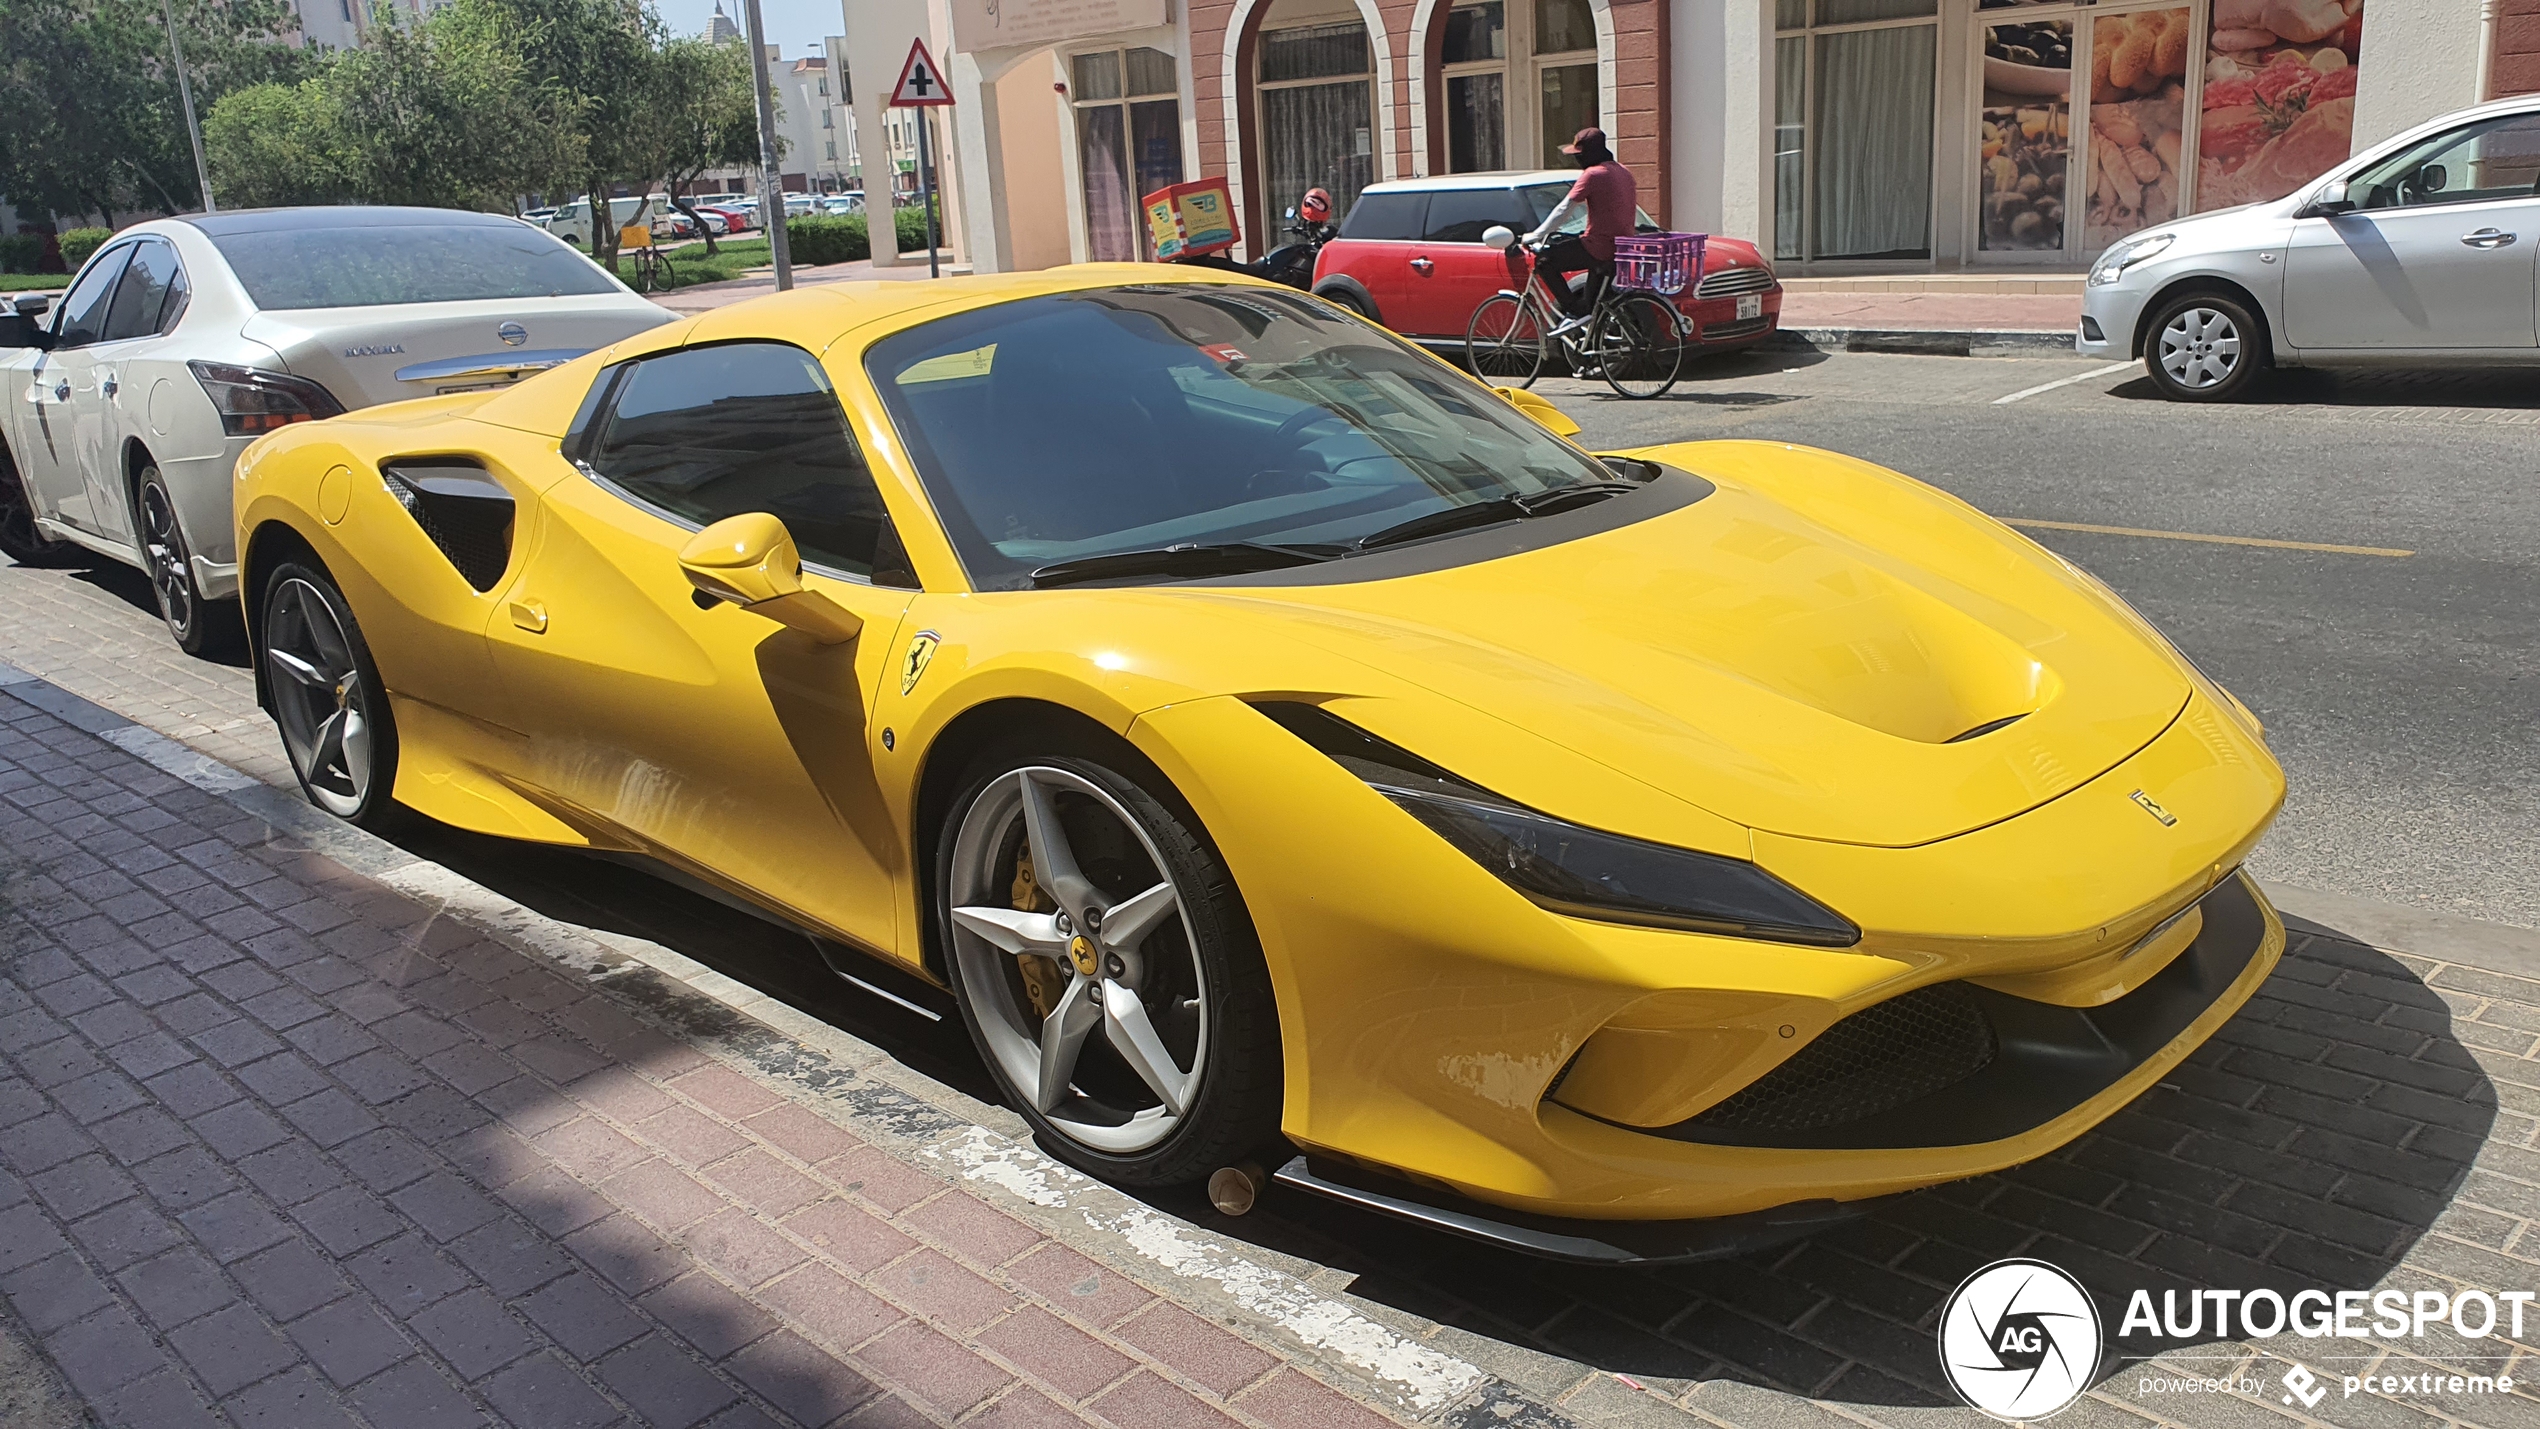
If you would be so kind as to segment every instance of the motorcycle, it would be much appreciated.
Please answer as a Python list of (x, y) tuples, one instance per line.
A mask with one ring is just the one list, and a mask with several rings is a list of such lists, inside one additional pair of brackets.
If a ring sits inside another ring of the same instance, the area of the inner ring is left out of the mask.
[(1310, 290), (1321, 248), (1338, 234), (1338, 226), (1331, 222), (1331, 201), (1328, 193), (1319, 187), (1308, 190), (1298, 205), (1285, 210), (1285, 232), (1295, 236), (1295, 240), (1278, 245), (1259, 258), (1240, 263), (1215, 253), (1166, 260), (1249, 274), (1301, 290)]

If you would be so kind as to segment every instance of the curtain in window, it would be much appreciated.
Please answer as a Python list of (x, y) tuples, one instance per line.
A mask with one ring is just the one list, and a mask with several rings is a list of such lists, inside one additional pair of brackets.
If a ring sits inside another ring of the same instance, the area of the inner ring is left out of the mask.
[(1805, 66), (1808, 40), (1804, 37), (1787, 37), (1776, 41), (1775, 110), (1775, 211), (1774, 254), (1779, 260), (1804, 258), (1805, 156)]
[[(1267, 174), (1266, 211), (1276, 213), (1295, 203), (1307, 188), (1320, 185), (1331, 193), (1335, 213), (1344, 214), (1373, 176), (1371, 85), (1363, 79), (1347, 82), (1262, 90), (1260, 96)], [(1358, 38), (1358, 55), (1366, 55), (1363, 29)], [(1263, 77), (1269, 78), (1266, 56)]]
[(1448, 172), (1474, 172), (1504, 168), (1504, 73), (1484, 73), (1449, 77), (1447, 83)]
[(1816, 35), (1817, 80), (1813, 142), (1814, 256), (1818, 258), (1916, 258), (1929, 256), (1936, 26), (1921, 25)]
[[(1128, 108), (1135, 183), (1130, 195), (1133, 203), (1142, 202), (1144, 195), (1183, 180), (1183, 168), (1177, 100), (1168, 99), (1133, 103)], [(1152, 239), (1141, 210), (1133, 209), (1131, 221), (1141, 256), (1151, 256)]]
[(1077, 109), (1088, 256), (1091, 261), (1131, 261), (1140, 257), (1140, 246), (1135, 235), (1134, 195), (1129, 190), (1129, 171), (1123, 107), (1115, 105), (1103, 105)]

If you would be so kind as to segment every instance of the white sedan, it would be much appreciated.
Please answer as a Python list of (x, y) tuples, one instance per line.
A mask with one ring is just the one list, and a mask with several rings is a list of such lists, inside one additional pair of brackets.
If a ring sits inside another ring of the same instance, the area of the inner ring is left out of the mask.
[(554, 237), (512, 217), (433, 209), (328, 207), (237, 212), (156, 220), (125, 229), (86, 263), (56, 306), (22, 298), (0, 327), (0, 551), (25, 564), (88, 549), (146, 571), (171, 631), (188, 652), (203, 654), (236, 645), (240, 630), (230, 484), (237, 455), (264, 431), (387, 401), (505, 384), (674, 319)]
[(2157, 388), (2176, 400), (2224, 400), (2237, 396), (2267, 366), (2377, 366), (2502, 365), (2540, 362), (2540, 309), (2535, 254), (2540, 252), (2540, 96), (2522, 96), (2445, 116), (2375, 146), (2279, 199), (2156, 226), (2110, 246), (2089, 275), (2077, 347), (2084, 356), (2142, 357)]

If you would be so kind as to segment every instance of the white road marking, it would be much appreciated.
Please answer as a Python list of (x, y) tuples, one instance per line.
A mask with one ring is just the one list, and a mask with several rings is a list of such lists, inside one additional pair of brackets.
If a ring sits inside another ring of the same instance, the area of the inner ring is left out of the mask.
[(2136, 362), (2130, 360), (2111, 364), (2075, 375), (2023, 389), (1994, 400), (1993, 405), (2008, 405), (2045, 392), (2106, 376), (2135, 367)]

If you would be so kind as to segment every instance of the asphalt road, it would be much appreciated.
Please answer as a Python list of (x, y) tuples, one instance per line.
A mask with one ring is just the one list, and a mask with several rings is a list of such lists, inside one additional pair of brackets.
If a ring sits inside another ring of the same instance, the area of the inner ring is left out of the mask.
[[(2209, 407), (2162, 402), (2140, 371), (2062, 357), (1970, 358), (1767, 351), (1702, 364), (1668, 397), (1637, 404), (1567, 379), (1538, 384), (1602, 447), (1733, 436), (1805, 443), (1859, 455), (1936, 484), (2003, 518), (2411, 552), (2370, 555), (2029, 527), (2030, 534), (2108, 581), (2261, 715), (2291, 783), (2286, 812), (2252, 863), (2263, 877), (2322, 890), (2540, 927), (2540, 484), (2540, 370), (2400, 376), (2281, 374), (2243, 404)], [(2077, 376), (2081, 380), (2003, 403), (2012, 394)]]

